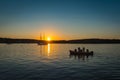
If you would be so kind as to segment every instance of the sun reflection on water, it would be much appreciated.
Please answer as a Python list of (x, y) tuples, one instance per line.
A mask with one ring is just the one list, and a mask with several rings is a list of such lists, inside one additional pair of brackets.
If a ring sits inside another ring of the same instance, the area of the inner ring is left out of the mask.
[(47, 56), (51, 55), (50, 54), (50, 44), (48, 44), (47, 48), (48, 46), (47, 50), (47, 54), (48, 52)]
[(39, 53), (41, 54), (38, 54), (44, 57), (50, 57), (51, 55), (52, 50), (51, 52), (52, 47), (50, 43), (46, 44), (48, 45), (40, 45), (39, 48)]

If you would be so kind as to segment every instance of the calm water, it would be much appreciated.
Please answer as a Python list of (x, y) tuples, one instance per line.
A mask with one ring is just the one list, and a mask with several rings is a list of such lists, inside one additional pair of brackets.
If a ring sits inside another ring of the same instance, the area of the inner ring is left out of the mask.
[[(120, 44), (50, 44), (43, 46), (39, 46), (35, 44), (14, 44), (10, 45), (4, 44), (0, 44), (0, 80), (64, 80), (89, 80), (120, 80)], [(74, 49), (78, 47), (83, 47), (83, 46), (95, 52), (94, 56), (89, 56), (88, 58), (84, 57), (72, 56), (70, 58), (69, 54), (69, 50), (71, 49)]]

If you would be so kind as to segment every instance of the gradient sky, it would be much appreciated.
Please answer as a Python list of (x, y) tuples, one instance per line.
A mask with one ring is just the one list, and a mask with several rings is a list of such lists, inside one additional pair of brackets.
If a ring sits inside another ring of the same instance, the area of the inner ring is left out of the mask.
[(47, 35), (45, 36), (49, 36), (53, 39), (76, 39), (81, 38), (79, 39), (86, 38), (119, 38), (120, 40), (120, 0), (0, 0), (0, 37), (20, 38), (33, 38), (35, 39), (39, 37), (40, 33)]

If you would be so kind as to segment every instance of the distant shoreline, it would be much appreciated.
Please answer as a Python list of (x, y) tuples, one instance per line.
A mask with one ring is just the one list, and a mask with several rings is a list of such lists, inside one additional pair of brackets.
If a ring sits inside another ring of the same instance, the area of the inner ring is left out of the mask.
[(17, 43), (26, 43), (24, 44), (33, 43), (37, 43), (35, 44), (42, 43), (54, 43), (59, 44), (57, 43), (62, 44), (120, 44), (120, 39), (82, 39), (68, 40), (53, 40), (49, 41), (43, 40), (29, 39), (19, 39), (5, 38), (0, 38), (0, 43), (12, 44)]

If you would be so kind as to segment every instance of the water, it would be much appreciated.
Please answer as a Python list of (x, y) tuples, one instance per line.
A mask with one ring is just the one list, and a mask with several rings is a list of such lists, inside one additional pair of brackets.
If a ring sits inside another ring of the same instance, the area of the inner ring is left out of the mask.
[[(39, 46), (36, 44), (14, 44), (10, 45), (4, 44), (0, 44), (0, 80), (120, 80), (120, 44), (50, 44), (43, 46)], [(69, 55), (69, 51), (70, 49), (74, 49), (78, 47), (83, 47), (83, 46), (95, 52), (93, 56), (89, 56), (88, 58), (84, 57), (72, 56), (71, 58)]]

